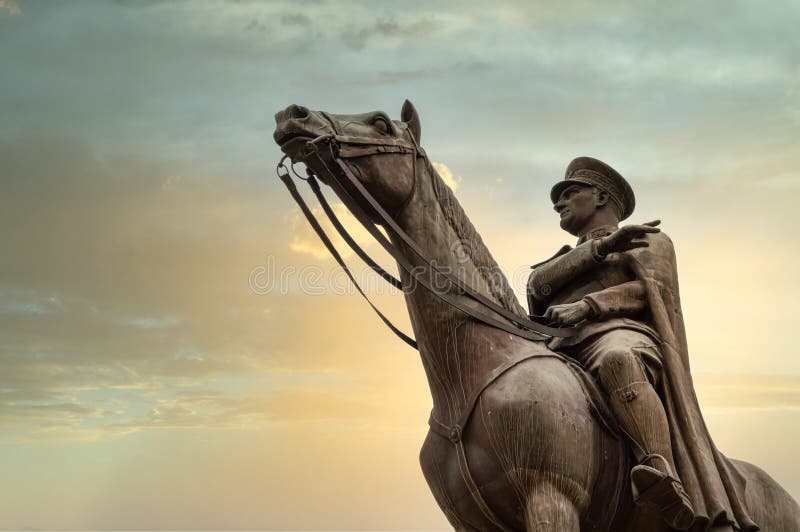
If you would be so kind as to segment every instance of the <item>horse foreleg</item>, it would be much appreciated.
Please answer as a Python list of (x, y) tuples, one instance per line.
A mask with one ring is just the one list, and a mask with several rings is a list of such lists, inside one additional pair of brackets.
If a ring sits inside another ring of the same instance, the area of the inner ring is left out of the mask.
[(548, 481), (536, 485), (528, 497), (525, 510), (526, 532), (576, 532), (580, 531), (579, 515), (572, 501)]

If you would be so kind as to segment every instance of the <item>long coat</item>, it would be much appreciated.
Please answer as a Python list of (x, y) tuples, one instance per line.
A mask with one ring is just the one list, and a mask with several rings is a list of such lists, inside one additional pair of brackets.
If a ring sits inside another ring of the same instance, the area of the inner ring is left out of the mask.
[(644, 282), (653, 326), (662, 340), (663, 373), (662, 378), (662, 398), (669, 422), (674, 458), (678, 474), (694, 504), (695, 511), (699, 518), (692, 530), (705, 530), (710, 524), (731, 522), (746, 532), (758, 530), (758, 526), (751, 519), (745, 504), (745, 478), (737, 469), (715, 446), (702, 416), (691, 376), (686, 335), (680, 300), (675, 251), (669, 237), (662, 232), (648, 235), (650, 246), (625, 254), (636, 277)]

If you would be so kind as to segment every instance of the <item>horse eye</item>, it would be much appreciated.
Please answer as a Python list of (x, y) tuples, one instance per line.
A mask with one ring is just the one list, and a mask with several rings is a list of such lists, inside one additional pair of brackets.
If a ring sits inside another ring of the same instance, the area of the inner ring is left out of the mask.
[(385, 120), (386, 119), (378, 118), (373, 122), (373, 126), (380, 132), (384, 134), (389, 134), (390, 130), (389, 126)]

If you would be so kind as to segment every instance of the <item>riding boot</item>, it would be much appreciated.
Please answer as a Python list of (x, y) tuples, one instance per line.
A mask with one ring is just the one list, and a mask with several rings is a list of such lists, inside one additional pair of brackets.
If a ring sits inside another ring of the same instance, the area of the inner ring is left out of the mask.
[(638, 504), (650, 504), (657, 507), (665, 521), (674, 529), (684, 530), (690, 527), (694, 519), (694, 509), (675, 472), (667, 417), (661, 401), (653, 387), (647, 379), (639, 362), (632, 356), (620, 353), (619, 357), (612, 355), (601, 369), (600, 379), (610, 396), (610, 405), (622, 429), (632, 439), (639, 464), (631, 471), (634, 499)]
[(667, 467), (674, 471), (674, 465), (667, 418), (661, 401), (652, 385), (646, 381), (638, 381), (612, 391), (610, 399), (611, 407), (618, 421), (625, 432), (633, 441), (635, 454), (638, 461), (643, 460), (646, 456), (654, 454), (660, 455), (666, 459), (666, 463), (659, 463), (656, 467), (663, 472), (668, 474)]
[[(633, 498), (636, 504), (647, 504), (655, 507), (659, 510), (664, 521), (676, 530), (686, 530), (691, 527), (694, 521), (694, 510), (690, 499), (686, 493), (681, 482), (671, 472), (671, 468), (664, 457), (656, 454), (648, 456), (638, 465), (631, 470), (631, 477)], [(656, 468), (645, 463), (655, 464), (659, 462), (663, 463), (662, 467)], [(662, 468), (668, 471), (663, 473)]]

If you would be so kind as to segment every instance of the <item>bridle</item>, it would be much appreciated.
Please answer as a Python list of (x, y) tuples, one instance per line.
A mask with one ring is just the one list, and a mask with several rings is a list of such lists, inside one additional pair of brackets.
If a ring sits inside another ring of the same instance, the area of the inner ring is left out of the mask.
[[(412, 156), (413, 180), (412, 190), (398, 211), (403, 210), (415, 193), (417, 185), (417, 159), (421, 158), (432, 173), (431, 163), (409, 128), (403, 128), (411, 141), (394, 136), (385, 139), (344, 135), (336, 120), (323, 111), (322, 116), (330, 123), (332, 132), (320, 135), (306, 143), (306, 157), (317, 157), (331, 177), (331, 186), (343, 202), (370, 234), (397, 262), (400, 267), (416, 282), (423, 286), (441, 300), (480, 322), (528, 340), (541, 341), (551, 337), (572, 337), (578, 332), (578, 327), (552, 327), (543, 322), (549, 318), (533, 315), (527, 319), (509, 310), (478, 292), (469, 285), (448, 271), (442, 270), (397, 223), (394, 216), (390, 215), (357, 178), (347, 160), (379, 154), (402, 154)], [(277, 166), (277, 173), (323, 243), (360, 293), (387, 326), (411, 347), (418, 349), (417, 342), (401, 331), (376, 307), (358, 284), (333, 244), (299, 193), (284, 162), (289, 157), (285, 154)], [(464, 295), (478, 303), (478, 308), (469, 305), (461, 298), (432, 286), (430, 280), (381, 232), (361, 205), (338, 179), (323, 157), (325, 148), (347, 182), (371, 208), (385, 228), (390, 231), (421, 259), (427, 272), (444, 277), (459, 295)], [(403, 283), (377, 265), (347, 232), (328, 204), (313, 173), (306, 165), (307, 177), (295, 176), (308, 182), (328, 218), (341, 237), (370, 268), (396, 288), (403, 289)], [(486, 308), (506, 319), (502, 320), (482, 309)]]

